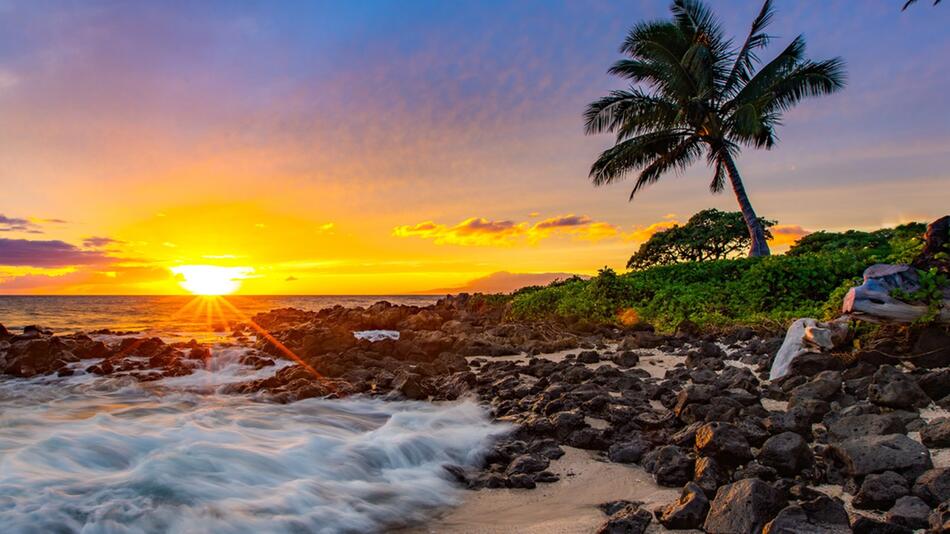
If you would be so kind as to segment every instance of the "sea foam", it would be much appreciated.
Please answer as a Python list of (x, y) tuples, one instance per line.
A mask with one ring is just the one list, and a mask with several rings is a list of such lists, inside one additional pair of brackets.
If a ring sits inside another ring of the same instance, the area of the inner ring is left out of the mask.
[(178, 532), (252, 533), (269, 532), (367, 533), (424, 520), (434, 509), (455, 503), (459, 491), (447, 478), (443, 464), (476, 465), (493, 436), (508, 428), (491, 423), (483, 408), (470, 401), (448, 404), (389, 402), (364, 398), (336, 400), (311, 399), (285, 405), (257, 401), (250, 397), (209, 393), (217, 385), (264, 372), (240, 367), (233, 352), (218, 350), (220, 360), (196, 375), (140, 384), (129, 377), (113, 378), (82, 375), (61, 379), (0, 379), (0, 523), (5, 533), (38, 532), (127, 533)]

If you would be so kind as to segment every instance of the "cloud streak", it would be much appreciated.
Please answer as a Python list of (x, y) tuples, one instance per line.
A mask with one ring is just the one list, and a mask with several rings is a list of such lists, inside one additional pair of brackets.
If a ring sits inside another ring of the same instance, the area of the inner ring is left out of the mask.
[(0, 265), (15, 266), (25, 266), (47, 268), (100, 264), (108, 263), (115, 260), (98, 251), (83, 250), (71, 244), (58, 240), (33, 240), (0, 238)]
[(555, 236), (566, 236), (576, 239), (596, 241), (616, 237), (623, 237), (623, 233), (618, 226), (583, 215), (568, 214), (548, 218), (532, 224), (527, 222), (517, 222), (510, 220), (492, 220), (481, 217), (471, 217), (453, 225), (449, 225), (428, 221), (415, 224), (398, 226), (393, 229), (392, 235), (402, 238), (414, 237), (431, 240), (438, 245), (450, 244), (466, 246), (512, 246), (523, 243), (534, 244), (542, 240)]

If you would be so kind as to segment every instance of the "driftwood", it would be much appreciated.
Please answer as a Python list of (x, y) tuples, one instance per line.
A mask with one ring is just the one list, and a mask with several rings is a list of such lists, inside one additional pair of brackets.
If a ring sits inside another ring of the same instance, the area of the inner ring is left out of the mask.
[[(923, 316), (928, 310), (927, 305), (904, 302), (891, 295), (895, 288), (911, 294), (920, 288), (919, 277), (916, 269), (909, 265), (876, 264), (866, 268), (863, 285), (850, 289), (844, 299), (842, 311), (858, 319), (872, 322), (897, 323), (911, 323)], [(945, 288), (942, 308), (936, 321), (943, 323), (950, 323), (950, 288)]]
[(831, 322), (820, 322), (812, 318), (799, 319), (792, 323), (770, 369), (769, 379), (774, 380), (785, 376), (788, 372), (794, 359), (804, 354), (814, 352), (829, 351), (844, 344), (849, 338), (849, 326), (850, 318), (845, 315)]

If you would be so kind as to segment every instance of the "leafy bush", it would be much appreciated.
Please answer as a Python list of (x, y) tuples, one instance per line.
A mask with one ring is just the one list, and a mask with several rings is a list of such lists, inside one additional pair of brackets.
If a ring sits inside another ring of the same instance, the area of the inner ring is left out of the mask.
[(574, 279), (553, 284), (549, 287), (524, 289), (511, 296), (509, 315), (518, 319), (568, 318), (595, 321), (616, 322), (619, 315), (630, 309), (639, 317), (664, 330), (672, 330), (681, 321), (687, 319), (704, 326), (760, 325), (781, 328), (794, 318), (805, 316), (829, 318), (840, 310), (841, 300), (848, 289), (859, 282), (865, 267), (878, 262), (901, 262), (919, 248), (919, 238), (905, 230), (907, 226), (867, 233), (826, 234), (800, 244), (796, 253), (776, 256), (681, 263), (650, 268), (620, 275), (607, 268), (589, 280)]

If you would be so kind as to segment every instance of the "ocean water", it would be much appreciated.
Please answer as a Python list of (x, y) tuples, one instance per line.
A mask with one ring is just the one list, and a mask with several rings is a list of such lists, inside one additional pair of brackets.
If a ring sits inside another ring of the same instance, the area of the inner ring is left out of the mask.
[[(265, 377), (287, 364), (256, 370), (238, 363), (246, 348), (221, 342), (213, 346), (211, 364), (189, 376), (139, 383), (129, 377), (103, 377), (84, 373), (91, 360), (76, 363), (73, 377), (0, 378), (0, 532), (7, 533), (283, 533), (370, 533), (424, 521), (433, 511), (454, 504), (461, 495), (442, 467), (446, 464), (476, 465), (493, 437), (508, 429), (491, 421), (484, 409), (471, 401), (432, 404), (353, 397), (339, 400), (310, 399), (281, 406), (251, 395), (221, 394), (226, 384)], [(113, 297), (5, 297), (0, 300), (0, 321), (11, 327), (39, 322), (62, 332), (94, 328), (145, 329), (173, 334), (200, 333), (201, 322), (176, 331), (174, 318), (158, 316), (158, 310), (178, 311), (185, 302), (163, 298)], [(266, 298), (245, 305), (248, 316), (260, 310), (291, 305), (314, 308), (341, 302), (337, 297)], [(349, 301), (367, 304), (378, 299)]]
[(213, 341), (227, 336), (230, 332), (229, 326), (257, 313), (279, 308), (291, 307), (314, 311), (336, 305), (351, 307), (365, 307), (382, 300), (397, 304), (424, 306), (435, 302), (439, 296), (229, 296), (213, 298), (186, 296), (0, 296), (0, 323), (12, 331), (27, 325), (38, 325), (50, 328), (57, 333), (106, 329), (121, 331), (138, 331), (173, 339), (194, 338), (200, 341)]

